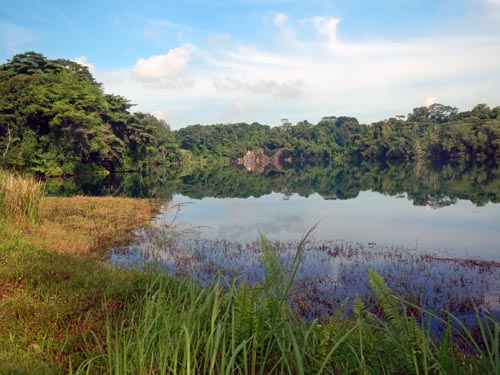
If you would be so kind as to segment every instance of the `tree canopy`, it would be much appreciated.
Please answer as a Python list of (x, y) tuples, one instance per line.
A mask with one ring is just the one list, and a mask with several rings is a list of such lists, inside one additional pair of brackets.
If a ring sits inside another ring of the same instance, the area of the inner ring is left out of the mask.
[(98, 170), (116, 171), (141, 169), (145, 164), (164, 164), (174, 159), (177, 147), (173, 141), (173, 134), (165, 123), (150, 115), (139, 113), (133, 114), (129, 112), (132, 105), (128, 100), (120, 96), (104, 93), (100, 84), (96, 82), (87, 68), (75, 62), (63, 59), (51, 60), (38, 53), (27, 52), (15, 56), (5, 64), (0, 65), (0, 166), (29, 170), (43, 174), (56, 175), (92, 172)]
[(440, 104), (434, 104), (428, 107), (418, 107), (406, 116), (391, 118), (368, 125), (360, 124), (356, 118), (345, 116), (325, 116), (316, 125), (304, 120), (294, 125), (285, 120), (280, 126), (273, 127), (257, 124), (236, 124), (203, 126), (199, 125), (189, 126), (176, 132), (176, 138), (181, 148), (188, 151), (195, 157), (235, 159), (244, 155), (247, 150), (261, 149), (270, 156), (278, 151), (283, 159), (305, 162), (311, 161), (342, 162), (349, 160), (383, 161), (394, 160), (421, 160), (475, 162), (495, 161), (500, 160), (500, 107), (491, 108), (484, 104), (478, 104), (471, 111), (459, 112), (456, 108)]

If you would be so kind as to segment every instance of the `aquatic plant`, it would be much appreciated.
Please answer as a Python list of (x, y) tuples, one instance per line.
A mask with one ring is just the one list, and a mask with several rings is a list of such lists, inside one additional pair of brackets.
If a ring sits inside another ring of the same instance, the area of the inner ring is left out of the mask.
[[(357, 296), (368, 304), (375, 298), (368, 284), (368, 273), (370, 269), (381, 275), (396, 295), (424, 309), (435, 312), (446, 311), (453, 313), (469, 326), (475, 324), (474, 306), (494, 312), (498, 318), (500, 311), (500, 297), (497, 292), (500, 287), (500, 263), (476, 259), (444, 258), (435, 254), (394, 246), (386, 246), (373, 243), (365, 244), (340, 240), (324, 241), (310, 239), (300, 254), (300, 269), (296, 270), (289, 292), (287, 301), (295, 310), (308, 319), (328, 320), (347, 299), (348, 303), (344, 304), (346, 314), (352, 313), (353, 302)], [(182, 228), (181, 233), (177, 231), (177, 225), (158, 224), (139, 234), (138, 240), (126, 249), (134, 260), (140, 259), (142, 263), (153, 263), (174, 277), (182, 279), (188, 277), (202, 285), (208, 285), (217, 277), (222, 276), (239, 284), (245, 282), (251, 285), (265, 282), (266, 264), (263, 260), (268, 247), (272, 248), (275, 258), (272, 263), (279, 272), (279, 266), (290, 270), (300, 243), (296, 241), (271, 241), (266, 238), (264, 248), (261, 241), (245, 243), (225, 240), (208, 240), (196, 237), (196, 232)], [(127, 255), (115, 253), (114, 258), (117, 263), (126, 263)], [(444, 326), (436, 322), (432, 327), (433, 331), (443, 330)], [(413, 309), (414, 314), (419, 314), (418, 309)], [(269, 269), (266, 276), (269, 281)]]
[[(368, 276), (375, 298), (370, 308), (358, 298), (354, 304), (354, 315), (346, 318), (341, 307), (325, 321), (306, 320), (285, 303), (304, 254), (305, 239), (301, 241), (292, 261), (282, 263), (272, 243), (263, 236), (259, 238), (265, 275), (263, 281), (252, 284), (217, 277), (204, 287), (187, 279), (177, 280), (160, 273), (148, 289), (141, 306), (135, 305), (130, 315), (125, 311), (117, 321), (110, 315), (107, 322), (107, 334), (105, 342), (99, 342), (101, 355), (90, 358), (73, 371), (74, 374), (287, 374), (449, 374), (495, 374), (498, 369), (498, 343), (493, 342), (498, 338), (499, 323), (491, 317), (487, 318), (490, 325), (484, 328), (484, 339), (480, 343), (470, 340), (461, 352), (453, 334), (441, 342), (436, 341), (431, 334), (410, 312), (412, 305), (396, 296), (377, 273), (371, 271)], [(473, 334), (464, 327), (454, 328), (449, 322), (446, 330), (456, 332), (462, 337), (473, 339)]]

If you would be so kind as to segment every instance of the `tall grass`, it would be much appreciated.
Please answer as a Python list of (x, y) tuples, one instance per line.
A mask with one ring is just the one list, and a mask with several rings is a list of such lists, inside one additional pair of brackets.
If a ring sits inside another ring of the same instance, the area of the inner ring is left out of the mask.
[(108, 315), (106, 341), (100, 343), (101, 355), (87, 360), (73, 371), (77, 374), (317, 374), (454, 374), (499, 374), (499, 322), (489, 318), (485, 321), (481, 319), (479, 336), (459, 326), (461, 350), (455, 340), (457, 333), (450, 323), (443, 341), (434, 340), (429, 330), (408, 313), (415, 308), (395, 297), (378, 274), (370, 273), (370, 283), (374, 293), (374, 306), (368, 309), (360, 300), (355, 301), (354, 316), (345, 318), (341, 306), (336, 314), (326, 321), (307, 321), (296, 314), (286, 302), (288, 291), (299, 266), (305, 241), (301, 241), (294, 263), (287, 269), (279, 261), (269, 242), (262, 236), (260, 241), (265, 269), (265, 279), (262, 284), (253, 286), (220, 280), (202, 289), (188, 280), (180, 281), (160, 275), (147, 291), (142, 305), (119, 317)]
[(43, 184), (31, 177), (23, 176), (8, 171), (0, 170), (0, 218), (19, 222), (28, 220), (35, 224), (38, 218), (38, 206), (44, 192)]

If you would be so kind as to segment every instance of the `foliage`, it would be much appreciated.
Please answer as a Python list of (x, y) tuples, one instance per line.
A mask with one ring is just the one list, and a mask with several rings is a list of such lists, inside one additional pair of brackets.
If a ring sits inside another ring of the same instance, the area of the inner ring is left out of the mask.
[(500, 156), (500, 107), (491, 109), (484, 104), (477, 105), (471, 111), (459, 112), (456, 108), (440, 104), (434, 104), (428, 107), (417, 107), (406, 117), (391, 118), (368, 125), (360, 124), (356, 118), (343, 116), (327, 116), (315, 125), (303, 120), (294, 125), (288, 122), (276, 127), (271, 127), (254, 123), (250, 125), (242, 123), (225, 125), (189, 126), (176, 132), (176, 138), (181, 148), (189, 151), (195, 160), (201, 157), (208, 160), (227, 158), (234, 160), (243, 156), (246, 151), (261, 149), (269, 156), (277, 155), (282, 160), (291, 160), (295, 163), (316, 161), (343, 163), (349, 160), (387, 161), (394, 160), (427, 160), (481, 162), (498, 160)]
[(133, 115), (128, 111), (132, 106), (128, 100), (120, 96), (104, 94), (101, 85), (94, 80), (87, 67), (72, 61), (62, 59), (50, 60), (38, 53), (27, 52), (15, 56), (5, 64), (0, 65), (0, 166), (21, 169), (48, 175), (86, 174), (100, 171), (137, 170), (147, 165), (165, 164), (174, 157), (176, 146), (167, 125), (153, 116), (139, 113)]
[(469, 111), (459, 112), (456, 108), (440, 104), (416, 108), (408, 115), (391, 118), (368, 125), (360, 124), (356, 118), (344, 116), (325, 116), (315, 125), (305, 120), (293, 125), (285, 119), (280, 126), (271, 127), (257, 123), (245, 124), (191, 125), (172, 133), (165, 123), (148, 114), (129, 112), (133, 104), (119, 95), (106, 94), (87, 68), (73, 61), (62, 59), (50, 60), (35, 51), (18, 54), (0, 67), (0, 166), (32, 171), (45, 175), (86, 174), (107, 171), (141, 170), (160, 166), (202, 164), (209, 162), (233, 162), (244, 155), (247, 150), (261, 150), (271, 158), (298, 164), (321, 161), (342, 164), (352, 160), (384, 161), (393, 160), (430, 160), (480, 162), (495, 161), (500, 158), (500, 107), (492, 108), (480, 103)]
[(405, 163), (397, 162), (383, 163), (363, 162), (337, 165), (308, 165), (277, 169), (270, 168), (261, 173), (251, 173), (238, 166), (213, 164), (208, 166), (177, 170), (173, 169), (142, 174), (114, 174), (106, 176), (85, 176), (69, 179), (48, 179), (45, 184), (47, 194), (60, 196), (65, 195), (92, 195), (142, 197), (156, 197), (169, 200), (175, 194), (181, 194), (194, 199), (201, 199), (205, 197), (238, 198), (258, 197), (276, 192), (288, 195), (295, 193), (305, 197), (317, 193), (325, 199), (348, 199), (357, 197), (361, 192), (370, 190), (387, 195), (400, 197), (404, 194), (414, 205), (438, 208), (450, 205), (459, 200), (468, 200), (480, 207), (490, 202), (496, 203), (500, 202), (500, 167), (493, 165), (475, 164)]

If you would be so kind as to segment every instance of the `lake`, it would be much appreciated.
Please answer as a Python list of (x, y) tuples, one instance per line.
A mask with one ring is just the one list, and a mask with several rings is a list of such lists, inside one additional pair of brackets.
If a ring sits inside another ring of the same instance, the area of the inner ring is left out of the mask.
[(164, 198), (170, 201), (155, 221), (156, 226), (150, 231), (139, 231), (137, 241), (128, 248), (115, 251), (112, 256), (114, 262), (159, 260), (162, 268), (176, 276), (183, 277), (190, 276), (203, 283), (208, 283), (216, 275), (253, 283), (263, 279), (263, 270), (257, 240), (260, 232), (272, 240), (284, 265), (293, 258), (299, 239), (315, 224), (291, 300), (292, 305), (310, 318), (331, 314), (346, 298), (351, 300), (357, 295), (370, 300), (367, 284), (367, 269), (375, 269), (399, 295), (432, 310), (444, 308), (469, 319), (475, 305), (500, 316), (500, 171), (497, 167), (412, 164), (375, 165), (368, 164), (331, 166), (309, 166), (265, 171), (261, 173), (249, 172), (237, 166), (222, 166), (179, 171), (166, 171), (162, 174), (142, 176), (130, 174), (108, 176), (98, 181), (60, 181), (47, 187), (51, 194), (108, 194)]
[[(272, 193), (258, 197), (238, 198), (208, 198), (196, 199), (180, 194), (173, 195), (171, 205), (181, 205), (176, 220), (180, 223), (188, 223), (198, 229), (203, 237), (213, 239), (237, 240), (245, 242), (254, 241), (260, 231), (271, 239), (283, 241), (299, 239), (308, 229), (317, 224), (312, 237), (319, 240), (339, 239), (367, 244), (373, 242), (385, 245), (395, 245), (413, 249), (438, 253), (444, 256), (474, 257), (490, 260), (500, 260), (500, 205), (491, 203), (479, 207), (466, 200), (457, 200), (453, 205), (437, 208), (430, 206), (414, 206), (406, 194), (390, 196), (371, 191), (363, 191), (355, 198), (343, 200), (326, 200), (317, 193), (304, 197), (297, 194), (286, 196), (281, 193)], [(167, 211), (165, 215), (166, 219), (173, 214)]]
[(171, 205), (182, 205), (176, 223), (184, 222), (199, 228), (205, 238), (248, 241), (256, 240), (259, 231), (276, 240), (299, 239), (313, 224), (318, 224), (313, 236), (322, 240), (337, 239), (408, 247), (414, 249), (464, 257), (475, 257), (487, 260), (500, 260), (500, 167), (455, 165), (401, 164), (383, 165), (366, 163), (356, 165), (334, 166), (307, 166), (277, 170), (271, 169), (262, 173), (249, 172), (237, 166), (220, 166), (178, 171), (172, 170), (153, 175), (120, 174), (103, 177), (86, 177), (63, 180), (49, 180), (47, 190), (52, 195), (116, 195), (138, 197), (159, 197), (171, 201)]

